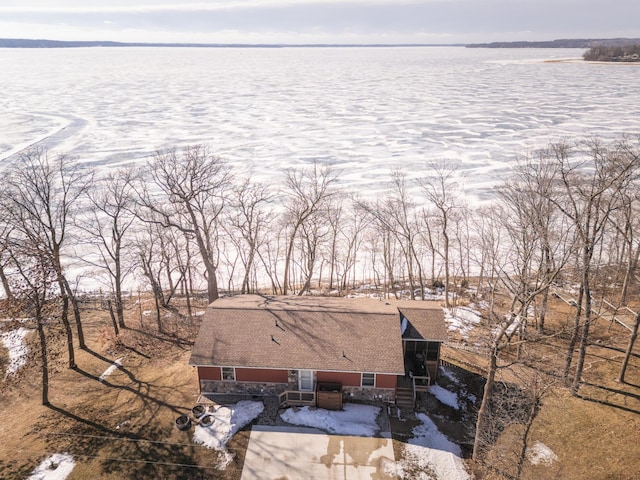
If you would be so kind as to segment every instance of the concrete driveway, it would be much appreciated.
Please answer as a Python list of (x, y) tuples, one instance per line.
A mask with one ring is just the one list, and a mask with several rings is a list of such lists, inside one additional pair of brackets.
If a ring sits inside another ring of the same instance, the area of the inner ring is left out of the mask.
[(301, 480), (305, 479), (356, 480), (387, 480), (397, 478), (392, 474), (395, 460), (391, 438), (378, 438), (332, 435), (311, 428), (293, 428), (254, 426), (251, 433), (244, 464), (241, 480)]

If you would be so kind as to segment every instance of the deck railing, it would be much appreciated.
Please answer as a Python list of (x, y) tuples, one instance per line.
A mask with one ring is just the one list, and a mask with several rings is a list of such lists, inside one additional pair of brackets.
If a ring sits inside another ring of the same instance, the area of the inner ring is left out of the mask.
[(296, 406), (316, 406), (316, 393), (313, 391), (285, 391), (278, 395), (279, 401), (281, 407)]
[(416, 392), (428, 391), (428, 387), (430, 386), (430, 377), (427, 373), (427, 376), (413, 376), (413, 383), (414, 397)]

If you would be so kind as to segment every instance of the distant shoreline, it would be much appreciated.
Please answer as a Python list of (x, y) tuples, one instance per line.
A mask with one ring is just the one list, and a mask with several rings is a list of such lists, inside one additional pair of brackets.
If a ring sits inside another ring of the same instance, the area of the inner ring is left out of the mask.
[(587, 48), (591, 48), (595, 46), (599, 46), (614, 47), (640, 44), (640, 38), (616, 38), (612, 39), (562, 39), (547, 41), (536, 41), (532, 42), (526, 41), (504, 42), (479, 43), (475, 44), (467, 44), (466, 48)]
[(382, 48), (405, 47), (449, 47), (509, 49), (543, 48), (552, 49), (583, 48), (587, 49), (597, 46), (613, 47), (640, 44), (640, 38), (592, 39), (567, 39), (531, 42), (527, 41), (480, 43), (465, 44), (461, 43), (438, 44), (428, 43), (402, 43), (340, 44), (324, 43), (302, 44), (273, 44), (215, 43), (174, 43), (95, 41), (69, 41), (42, 39), (28, 39), (0, 38), (0, 48), (80, 48), (103, 47), (115, 47), (119, 48), (134, 47), (177, 48), (263, 48), (267, 49), (284, 48)]
[(337, 44), (325, 43), (303, 44), (255, 44), (233, 43), (173, 43), (134, 42), (96, 41), (67, 41), (43, 39), (28, 39), (0, 38), (0, 48), (70, 48), (103, 47), (155, 47), (188, 48), (381, 48), (404, 47), (454, 47), (477, 48), (590, 48), (594, 46), (621, 46), (640, 43), (640, 39), (621, 38), (611, 39), (567, 39), (530, 42), (526, 41), (479, 43), (466, 44), (462, 43), (438, 44), (429, 43), (357, 44)]
[(113, 47), (124, 48), (128, 47), (181, 48), (264, 48), (268, 49), (279, 48), (378, 48), (401, 47), (465, 47), (465, 44), (416, 44), (412, 43), (392, 44), (266, 44), (218, 43), (162, 43), (95, 41), (66, 41), (39, 39), (0, 39), (0, 48), (76, 48), (99, 47)]

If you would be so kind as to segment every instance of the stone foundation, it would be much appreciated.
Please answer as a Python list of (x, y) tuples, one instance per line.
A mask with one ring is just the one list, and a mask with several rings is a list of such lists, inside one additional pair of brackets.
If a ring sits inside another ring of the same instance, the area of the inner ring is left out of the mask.
[(258, 395), (277, 395), (288, 389), (288, 385), (283, 383), (265, 383), (243, 382), (222, 381), (214, 380), (200, 380), (201, 393), (231, 394)]
[[(201, 380), (200, 385), (201, 389), (201, 393), (250, 395), (275, 396), (287, 390), (298, 390), (290, 385), (283, 383), (270, 383), (238, 382), (211, 380)], [(368, 388), (348, 386), (342, 386), (343, 402), (350, 402), (354, 401), (372, 403), (395, 403), (395, 389)]]
[(359, 387), (343, 386), (342, 389), (344, 402), (355, 401), (389, 403), (395, 403), (395, 389), (367, 388)]

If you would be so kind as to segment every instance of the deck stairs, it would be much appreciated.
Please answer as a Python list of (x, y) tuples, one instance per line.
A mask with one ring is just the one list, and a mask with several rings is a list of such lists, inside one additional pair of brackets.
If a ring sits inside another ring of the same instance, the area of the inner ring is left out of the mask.
[(398, 378), (396, 390), (396, 406), (400, 408), (405, 410), (409, 410), (413, 411), (415, 407), (415, 395), (413, 386), (413, 382), (408, 378), (399, 376)]

